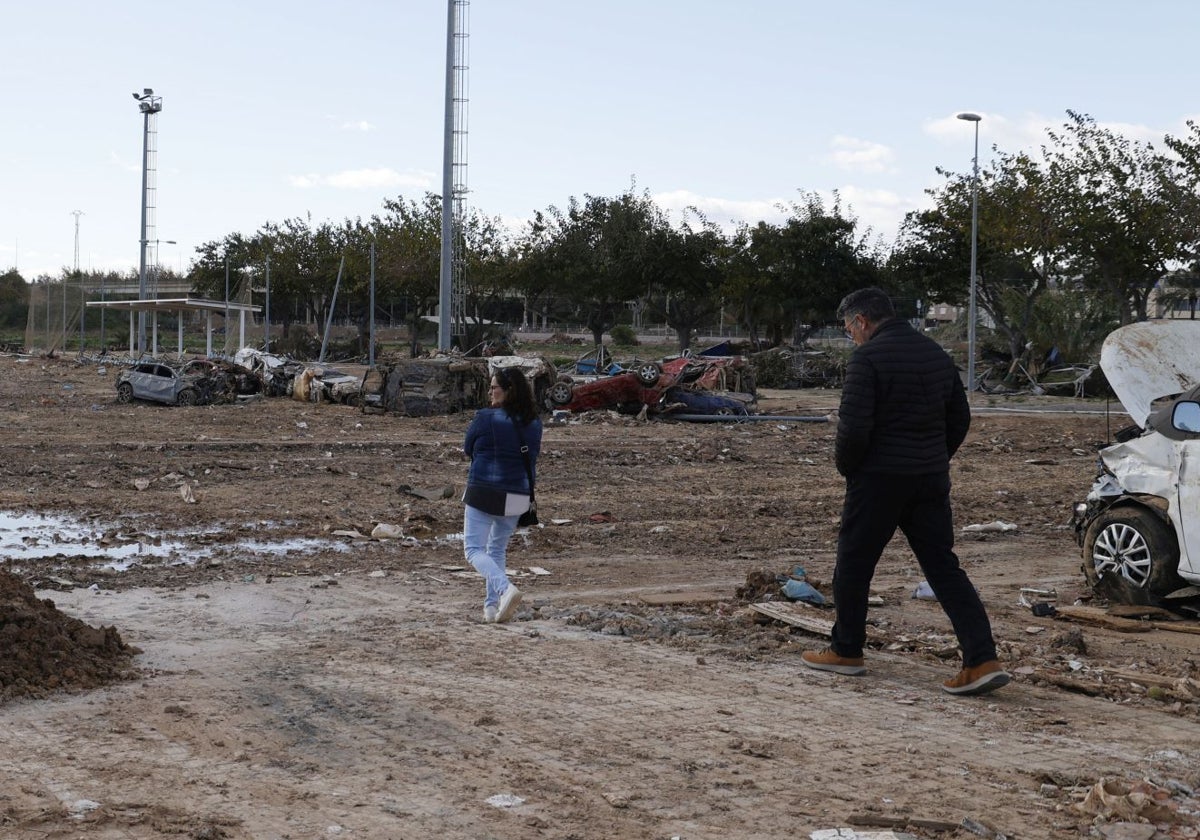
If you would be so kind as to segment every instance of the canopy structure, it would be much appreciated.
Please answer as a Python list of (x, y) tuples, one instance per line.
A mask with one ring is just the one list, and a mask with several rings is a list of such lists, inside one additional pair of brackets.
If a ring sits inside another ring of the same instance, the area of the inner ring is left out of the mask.
[[(151, 356), (158, 356), (158, 313), (162, 311), (173, 312), (205, 312), (206, 355), (213, 356), (213, 336), (212, 317), (214, 312), (225, 316), (227, 330), (229, 314), (237, 312), (239, 320), (239, 347), (245, 346), (246, 320), (247, 313), (254, 314), (261, 312), (263, 307), (250, 304), (185, 297), (186, 298), (120, 300), (110, 301), (87, 301), (86, 306), (104, 309), (129, 311), (130, 321), (130, 356), (134, 355), (136, 334), (135, 313), (143, 311), (152, 313)], [(178, 319), (177, 353), (183, 356), (183, 317)]]

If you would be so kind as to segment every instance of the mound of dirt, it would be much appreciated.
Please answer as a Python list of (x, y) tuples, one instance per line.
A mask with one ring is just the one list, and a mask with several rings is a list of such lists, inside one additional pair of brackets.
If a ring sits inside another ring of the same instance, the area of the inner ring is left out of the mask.
[(96, 628), (60, 612), (50, 599), (39, 600), (31, 586), (6, 571), (0, 571), (0, 702), (21, 697), (43, 697), (55, 691), (90, 689), (121, 680), (134, 678), (138, 675), (131, 663), (132, 656), (141, 651), (124, 643), (115, 627)]

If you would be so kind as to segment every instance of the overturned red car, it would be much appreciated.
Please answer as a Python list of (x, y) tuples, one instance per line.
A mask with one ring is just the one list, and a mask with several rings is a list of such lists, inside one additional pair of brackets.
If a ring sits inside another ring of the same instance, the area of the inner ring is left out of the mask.
[(755, 401), (752, 370), (743, 357), (714, 357), (686, 355), (662, 362), (638, 362), (629, 369), (615, 374), (584, 382), (561, 379), (548, 388), (547, 397), (552, 407), (577, 412), (601, 409), (613, 409), (623, 413), (639, 413), (645, 408), (659, 413), (745, 415)]

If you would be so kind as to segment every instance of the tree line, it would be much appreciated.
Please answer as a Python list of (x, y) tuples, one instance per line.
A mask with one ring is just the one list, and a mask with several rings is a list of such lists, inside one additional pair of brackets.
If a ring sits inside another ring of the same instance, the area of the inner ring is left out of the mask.
[[(530, 316), (539, 321), (584, 323), (599, 344), (603, 333), (634, 318), (671, 327), (686, 350), (697, 330), (717, 323), (736, 324), (756, 344), (802, 343), (815, 329), (832, 322), (837, 303), (850, 290), (872, 284), (888, 289), (907, 318), (938, 302), (962, 307), (968, 298), (973, 196), (978, 195), (977, 296), (980, 310), (1012, 357), (1056, 346), (1064, 358), (1084, 359), (1113, 326), (1147, 318), (1151, 293), (1194, 314), (1200, 290), (1200, 127), (1189, 121), (1185, 135), (1154, 144), (1098, 125), (1091, 116), (1070, 111), (1061, 127), (1048, 130), (1039, 151), (1008, 152), (998, 147), (978, 175), (938, 169), (945, 182), (929, 191), (930, 207), (907, 214), (890, 248), (835, 195), (829, 203), (813, 192), (800, 192), (778, 225), (762, 221), (726, 230), (693, 209), (674, 219), (634, 185), (617, 196), (584, 196), (539, 211), (517, 232), (472, 208), (459, 221), (463, 309), (468, 316), (468, 345), (480, 339), (486, 320), (514, 324)], [(229, 281), (263, 290), (269, 265), (271, 319), (287, 333), (296, 323), (324, 323), (331, 307), (358, 324), (365, 343), (373, 252), (376, 305), (403, 311), (415, 334), (423, 317), (435, 313), (439, 297), (441, 201), (429, 193), (420, 199), (388, 198), (372, 218), (314, 224), (309, 216), (267, 223), (254, 233), (234, 233), (199, 246), (187, 277), (196, 292), (221, 300)], [(16, 272), (0, 276), (0, 317), (12, 316), (6, 304)]]

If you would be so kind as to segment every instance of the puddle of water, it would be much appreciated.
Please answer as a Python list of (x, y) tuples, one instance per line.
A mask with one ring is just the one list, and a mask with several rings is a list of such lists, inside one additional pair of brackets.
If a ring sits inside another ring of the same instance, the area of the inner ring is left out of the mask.
[[(193, 530), (186, 533), (159, 532), (113, 533), (113, 528), (94, 525), (64, 515), (0, 511), (0, 558), (16, 563), (59, 556), (94, 560), (99, 567), (120, 571), (152, 558), (190, 564), (234, 547), (229, 545), (213, 546), (196, 545), (189, 541), (217, 529)], [(311, 538), (282, 538), (278, 540), (256, 540), (238, 543), (235, 547), (239, 553), (273, 555), (322, 550), (345, 551), (349, 547), (344, 543)]]

